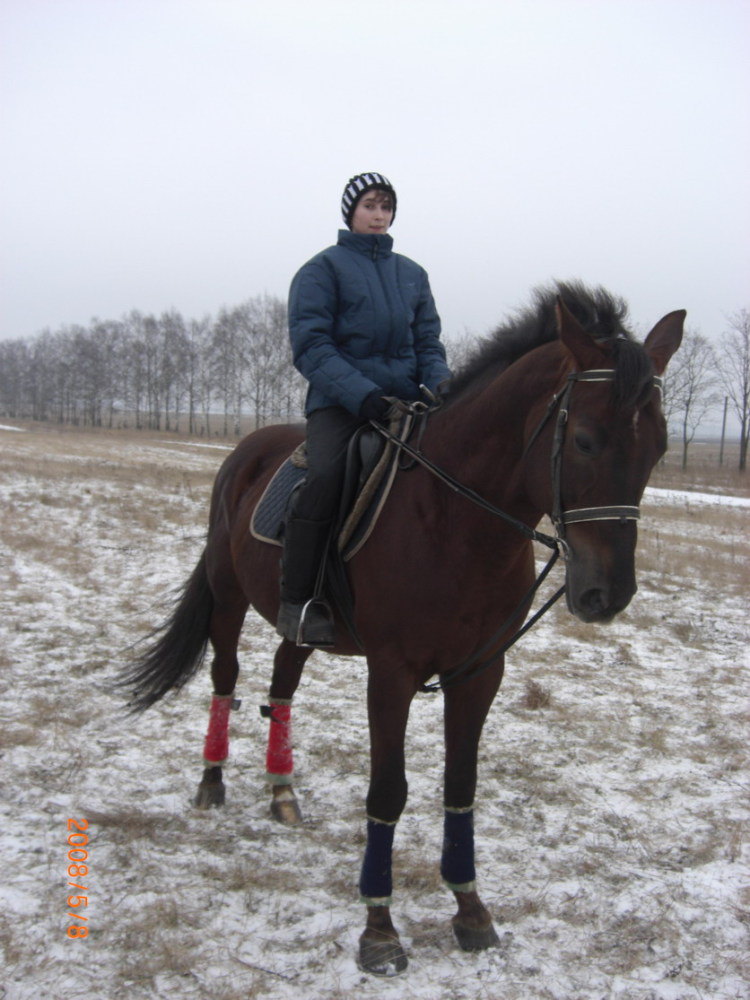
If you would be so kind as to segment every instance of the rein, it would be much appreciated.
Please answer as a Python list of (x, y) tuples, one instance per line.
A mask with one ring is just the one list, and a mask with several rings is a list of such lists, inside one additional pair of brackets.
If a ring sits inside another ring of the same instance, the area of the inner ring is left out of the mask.
[[(565, 584), (487, 660), (482, 662), (483, 656), (491, 650), (511, 625), (518, 619), (546, 578), (562, 552), (566, 559), (569, 550), (565, 538), (566, 525), (585, 521), (616, 520), (623, 522), (640, 519), (639, 507), (622, 505), (562, 510), (562, 456), (573, 385), (577, 382), (610, 382), (614, 380), (614, 369), (602, 369), (571, 373), (567, 376), (566, 385), (553, 396), (542, 419), (530, 437), (523, 454), (527, 454), (554, 413), (558, 410), (551, 455), (551, 469), (553, 492), (553, 508), (550, 516), (556, 533), (554, 537), (534, 529), (503, 511), (437, 466), (419, 450), (393, 434), (381, 424), (371, 420), (372, 427), (455, 492), (494, 516), (499, 517), (527, 538), (553, 549), (550, 559), (525, 595), (491, 638), (466, 661), (441, 676), (438, 681), (421, 685), (421, 692), (433, 693), (477, 676), (491, 667), (552, 607), (565, 591)], [(429, 412), (420, 403), (416, 411), (425, 421)], [(661, 389), (664, 380), (652, 375), (652, 384)]]

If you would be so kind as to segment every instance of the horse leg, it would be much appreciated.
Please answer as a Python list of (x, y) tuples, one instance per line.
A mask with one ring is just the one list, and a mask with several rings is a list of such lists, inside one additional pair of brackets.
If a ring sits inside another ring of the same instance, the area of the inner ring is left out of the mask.
[(459, 909), (451, 922), (458, 943), (464, 951), (474, 951), (496, 946), (499, 942), (490, 913), (477, 895), (474, 853), (473, 809), (476, 782), (478, 745), (485, 719), (500, 682), (501, 676), (482, 677), (479, 681), (445, 689), (445, 742), (446, 746), (444, 834), (441, 873), (445, 883), (454, 893)]
[(375, 678), (371, 667), (368, 688), (368, 709), (371, 749), (371, 773), (367, 801), (367, 842), (360, 880), (360, 895), (367, 908), (366, 927), (359, 940), (359, 963), (361, 970), (380, 976), (395, 976), (407, 967), (408, 961), (390, 914), (392, 883), (391, 863), (392, 847), (396, 824), (406, 803), (407, 785), (405, 774), (404, 743), (410, 705), (416, 689), (408, 678), (394, 674)]
[(286, 640), (278, 647), (274, 660), (274, 667), (269, 695), (269, 705), (263, 707), (262, 713), (269, 718), (269, 731), (266, 758), (266, 776), (272, 787), (271, 813), (274, 818), (286, 825), (294, 825), (302, 821), (302, 817), (292, 784), (293, 776), (293, 757), (291, 720), (292, 700), (300, 681), (303, 668), (313, 649), (298, 646)]
[(209, 627), (209, 637), (215, 653), (211, 668), (213, 687), (208, 729), (204, 745), (204, 770), (194, 803), (199, 808), (206, 809), (224, 804), (225, 798), (222, 767), (228, 757), (229, 749), (228, 729), (230, 711), (235, 702), (234, 692), (239, 670), (237, 647), (248, 605), (243, 598), (230, 606), (214, 606)]

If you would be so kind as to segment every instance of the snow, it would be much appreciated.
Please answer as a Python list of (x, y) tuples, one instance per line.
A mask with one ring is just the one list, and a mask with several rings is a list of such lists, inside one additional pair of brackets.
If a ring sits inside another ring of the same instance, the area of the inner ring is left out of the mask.
[(646, 500), (654, 504), (664, 504), (668, 505), (681, 504), (691, 504), (696, 506), (709, 505), (741, 507), (750, 507), (750, 497), (730, 496), (722, 494), (704, 493), (698, 492), (647, 487), (644, 494)]
[[(1, 1000), (160, 998), (175, 1000), (348, 1000), (352, 998), (447, 1000), (746, 1000), (750, 997), (748, 789), (747, 499), (649, 488), (644, 499), (638, 594), (628, 610), (608, 628), (579, 625), (559, 605), (515, 647), (482, 741), (476, 818), (479, 891), (495, 918), (500, 948), (465, 955), (451, 937), (452, 896), (440, 884), (442, 731), (440, 695), (414, 701), (407, 742), (409, 801), (396, 833), (393, 916), (411, 960), (406, 975), (390, 982), (363, 976), (353, 960), (365, 915), (355, 892), (363, 844), (368, 757), (363, 660), (313, 655), (294, 704), (296, 785), (306, 821), (297, 829), (280, 828), (269, 816), (269, 791), (263, 780), (266, 725), (256, 707), (265, 701), (276, 640), (270, 625), (249, 616), (241, 646), (240, 710), (233, 713), (225, 808), (204, 813), (190, 806), (199, 777), (211, 685), (206, 669), (180, 695), (133, 719), (112, 684), (132, 644), (160, 622), (201, 551), (210, 484), (222, 457), (217, 450), (165, 439), (33, 432), (9, 436), (0, 455), (2, 773), (0, 905), (4, 959)], [(76, 880), (66, 876), (68, 820), (88, 819), (89, 874)], [(89, 937), (72, 941), (65, 928), (84, 923), (66, 917), (70, 881), (87, 887)], [(549, 707), (531, 711), (524, 700), (528, 679), (550, 690)]]

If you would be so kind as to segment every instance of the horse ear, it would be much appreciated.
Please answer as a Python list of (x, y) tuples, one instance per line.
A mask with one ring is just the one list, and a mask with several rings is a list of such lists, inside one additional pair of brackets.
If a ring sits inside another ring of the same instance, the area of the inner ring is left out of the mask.
[(580, 370), (585, 370), (602, 366), (606, 356), (605, 351), (597, 345), (591, 335), (586, 332), (558, 295), (556, 307), (557, 326), (560, 339), (573, 356)]
[(686, 315), (686, 310), (677, 310), (666, 315), (656, 324), (648, 335), (644, 343), (644, 347), (652, 362), (657, 375), (661, 375), (665, 370), (670, 359), (679, 347), (682, 339), (684, 322)]

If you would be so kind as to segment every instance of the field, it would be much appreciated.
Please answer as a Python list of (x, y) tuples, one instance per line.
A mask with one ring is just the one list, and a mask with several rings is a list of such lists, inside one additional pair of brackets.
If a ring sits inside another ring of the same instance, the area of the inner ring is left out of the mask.
[[(683, 475), (665, 463), (644, 498), (639, 549), (639, 592), (628, 610), (608, 627), (583, 626), (559, 606), (514, 649), (482, 742), (477, 822), (479, 892), (494, 914), (502, 947), (475, 956), (460, 952), (450, 934), (453, 899), (440, 883), (442, 736), (440, 696), (419, 696), (413, 705), (408, 742), (409, 803), (396, 833), (393, 913), (411, 960), (406, 976), (386, 982), (363, 977), (353, 960), (365, 913), (357, 898), (368, 768), (363, 660), (313, 655), (294, 703), (297, 788), (306, 819), (298, 829), (281, 828), (270, 819), (263, 775), (266, 724), (257, 711), (266, 698), (275, 639), (271, 626), (250, 615), (241, 649), (240, 711), (233, 713), (225, 809), (199, 812), (190, 805), (199, 777), (211, 682), (206, 669), (180, 694), (136, 718), (129, 716), (112, 684), (132, 644), (160, 622), (201, 551), (211, 481), (229, 445), (165, 435), (61, 431), (0, 428), (2, 756), (0, 939), (4, 953), (0, 1000), (347, 1000), (358, 998), (433, 1000), (744, 1000), (750, 997), (750, 867), (748, 736), (748, 554), (749, 491), (730, 454), (720, 470), (712, 447), (693, 448), (695, 467)], [(78, 879), (67, 875), (68, 820), (88, 821), (87, 872)], [(86, 886), (86, 922), (69, 917), (70, 881)], [(71, 940), (66, 928), (86, 925), (89, 936)]]

